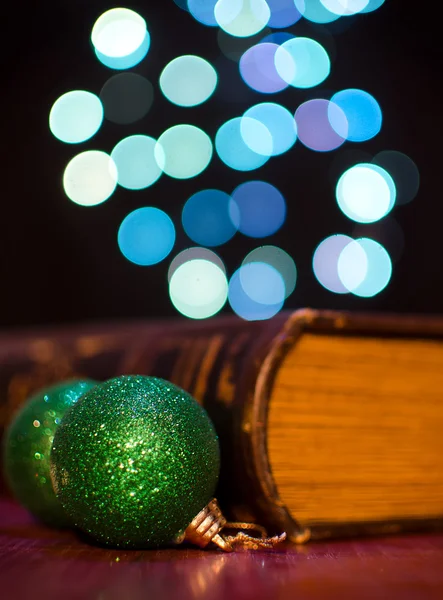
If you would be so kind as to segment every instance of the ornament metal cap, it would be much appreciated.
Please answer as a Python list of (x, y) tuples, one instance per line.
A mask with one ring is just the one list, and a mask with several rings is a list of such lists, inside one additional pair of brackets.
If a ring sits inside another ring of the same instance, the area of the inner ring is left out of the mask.
[[(261, 549), (271, 549), (286, 539), (286, 533), (281, 534), (280, 536), (268, 537), (265, 529), (259, 525), (248, 523), (231, 523), (226, 520), (221, 511), (216, 499), (213, 499), (195, 518), (187, 528), (183, 534), (177, 539), (177, 543), (189, 542), (201, 548), (205, 548), (211, 543), (216, 545), (225, 552), (232, 552), (238, 549), (258, 550)], [(240, 530), (234, 535), (226, 535), (222, 530)], [(254, 531), (261, 535), (259, 537), (248, 535), (243, 530)]]

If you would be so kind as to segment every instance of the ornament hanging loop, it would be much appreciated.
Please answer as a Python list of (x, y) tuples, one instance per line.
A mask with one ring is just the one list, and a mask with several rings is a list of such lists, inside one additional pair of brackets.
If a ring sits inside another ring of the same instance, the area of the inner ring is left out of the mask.
[[(262, 526), (249, 523), (228, 523), (219, 508), (217, 500), (213, 499), (195, 518), (182, 535), (176, 542), (179, 543), (186, 541), (203, 548), (207, 547), (211, 542), (226, 552), (232, 552), (238, 549), (258, 550), (261, 549), (271, 549), (286, 539), (286, 534), (284, 533), (280, 536), (268, 537), (266, 531)], [(241, 530), (234, 535), (226, 535), (223, 530)], [(259, 533), (260, 537), (249, 535), (243, 532), (246, 530)]]

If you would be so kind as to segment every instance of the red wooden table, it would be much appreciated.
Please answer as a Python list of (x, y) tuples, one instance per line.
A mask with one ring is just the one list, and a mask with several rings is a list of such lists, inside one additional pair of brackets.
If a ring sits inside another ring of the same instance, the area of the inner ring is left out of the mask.
[(203, 551), (195, 549), (148, 551), (127, 551), (107, 550), (86, 544), (70, 531), (54, 531), (34, 523), (27, 513), (9, 500), (0, 500), (0, 598), (7, 600), (78, 600), (167, 600), (171, 599), (240, 600), (388, 599), (423, 600), (430, 599), (443, 600), (443, 535), (427, 535), (319, 543), (299, 548), (289, 546), (270, 552), (224, 554), (219, 550)]

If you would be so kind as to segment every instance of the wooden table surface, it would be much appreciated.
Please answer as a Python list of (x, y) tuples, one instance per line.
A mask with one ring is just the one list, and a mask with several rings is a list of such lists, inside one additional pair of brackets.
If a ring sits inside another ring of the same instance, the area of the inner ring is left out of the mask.
[(168, 600), (172, 599), (189, 600), (199, 599), (212, 600), (266, 600), (368, 599), (443, 600), (443, 535), (424, 535), (319, 543), (299, 548), (289, 545), (276, 551), (268, 552), (225, 554), (218, 550), (202, 551), (195, 549), (148, 551), (120, 551), (103, 549), (86, 544), (70, 531), (54, 531), (34, 523), (26, 512), (9, 500), (0, 500), (0, 598), (7, 600), (75, 600)]

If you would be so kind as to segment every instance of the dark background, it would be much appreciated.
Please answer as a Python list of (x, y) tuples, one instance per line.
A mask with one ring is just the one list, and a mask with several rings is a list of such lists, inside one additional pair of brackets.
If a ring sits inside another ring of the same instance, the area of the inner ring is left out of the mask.
[[(442, 311), (443, 203), (441, 190), (443, 121), (441, 91), (440, 21), (426, 3), (388, 0), (379, 10), (320, 28), (303, 21), (288, 30), (323, 41), (333, 60), (332, 73), (323, 87), (305, 91), (291, 90), (267, 97), (249, 90), (239, 77), (238, 66), (221, 55), (215, 29), (204, 27), (175, 5), (173, 0), (134, 2), (122, 4), (139, 12), (147, 21), (151, 36), (151, 49), (146, 59), (133, 70), (147, 76), (157, 88), (153, 108), (141, 122), (125, 127), (106, 122), (96, 137), (81, 146), (68, 146), (54, 139), (48, 129), (48, 113), (56, 98), (70, 89), (86, 89), (97, 93), (114, 72), (99, 64), (88, 41), (93, 23), (102, 12), (117, 5), (99, 0), (77, 0), (65, 3), (47, 0), (9, 4), (3, 8), (1, 47), (2, 71), (2, 150), (0, 262), (1, 299), (0, 324), (1, 329), (53, 323), (178, 315), (169, 300), (166, 274), (170, 260), (146, 269), (129, 263), (119, 252), (115, 235), (122, 220), (133, 209), (149, 204), (166, 210), (176, 223), (178, 236), (173, 255), (194, 243), (187, 239), (180, 226), (181, 209), (186, 199), (201, 188), (218, 187), (228, 192), (247, 179), (262, 179), (278, 186), (288, 201), (288, 219), (282, 230), (268, 239), (254, 240), (239, 235), (217, 251), (225, 261), (230, 275), (239, 266), (245, 254), (260, 244), (276, 244), (294, 256), (299, 272), (298, 287), (286, 304), (286, 308), (315, 307), (426, 313)], [(345, 146), (333, 153), (318, 154), (297, 143), (294, 150), (247, 175), (227, 169), (216, 156), (203, 176), (184, 182), (164, 178), (146, 191), (130, 192), (120, 188), (105, 204), (91, 208), (79, 207), (67, 199), (62, 188), (62, 173), (69, 160), (82, 149), (110, 150), (121, 137), (142, 132), (157, 138), (165, 128), (184, 121), (203, 127), (212, 138), (224, 120), (241, 115), (249, 105), (263, 101), (280, 102), (294, 112), (299, 104), (310, 97), (329, 97), (334, 91), (349, 87), (361, 88), (373, 94), (383, 108), (384, 122), (382, 132), (370, 142)], [(311, 265), (313, 252), (321, 240), (334, 233), (352, 234), (355, 224), (348, 220), (337, 207), (334, 196), (337, 166), (348, 161), (350, 149), (373, 156), (381, 150), (399, 150), (414, 159), (421, 173), (420, 193), (412, 203), (396, 208), (392, 214), (404, 232), (405, 248), (389, 287), (373, 300), (333, 294), (323, 289), (314, 277)], [(175, 56), (189, 53), (202, 55), (216, 66), (221, 80), (215, 96), (203, 106), (185, 110), (167, 103), (156, 84), (162, 68)]]

